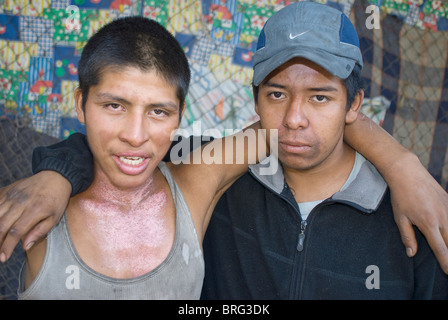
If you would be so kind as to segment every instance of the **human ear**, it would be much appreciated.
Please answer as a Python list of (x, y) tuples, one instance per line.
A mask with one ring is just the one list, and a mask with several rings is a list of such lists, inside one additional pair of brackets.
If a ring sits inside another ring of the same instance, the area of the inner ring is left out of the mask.
[(259, 113), (258, 104), (259, 103), (255, 102), (255, 111), (258, 116), (261, 115)]
[(85, 124), (85, 116), (84, 111), (82, 105), (82, 92), (80, 88), (76, 88), (74, 96), (75, 96), (75, 110), (77, 113), (77, 118), (80, 123)]
[(259, 86), (257, 87), (256, 88), (253, 84), (252, 86), (252, 91), (254, 99), (255, 109), (254, 109), (257, 114), (258, 115), (259, 115), (258, 102), (258, 98)]
[(360, 90), (355, 97), (349, 109), (346, 114), (346, 118), (345, 120), (346, 124), (350, 124), (356, 121), (357, 117), (360, 112), (364, 96), (364, 91)]

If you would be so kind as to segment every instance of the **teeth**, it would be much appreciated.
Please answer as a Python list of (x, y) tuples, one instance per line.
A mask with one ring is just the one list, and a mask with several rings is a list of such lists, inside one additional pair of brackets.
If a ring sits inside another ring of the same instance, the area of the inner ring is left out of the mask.
[(144, 159), (145, 158), (139, 157), (125, 157), (121, 156), (119, 160), (128, 165), (136, 166), (142, 163)]

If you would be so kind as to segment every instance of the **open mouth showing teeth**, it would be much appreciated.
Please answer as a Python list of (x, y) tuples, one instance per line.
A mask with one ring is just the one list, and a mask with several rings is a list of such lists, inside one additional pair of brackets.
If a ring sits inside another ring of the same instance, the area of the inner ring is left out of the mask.
[(125, 164), (129, 165), (136, 166), (140, 164), (144, 161), (144, 158), (140, 157), (125, 157), (121, 156), (119, 160)]

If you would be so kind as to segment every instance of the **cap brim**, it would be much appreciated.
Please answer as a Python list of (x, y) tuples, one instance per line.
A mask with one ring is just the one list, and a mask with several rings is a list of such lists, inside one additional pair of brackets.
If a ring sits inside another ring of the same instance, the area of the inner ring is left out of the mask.
[(284, 50), (268, 59), (258, 63), (254, 68), (253, 83), (256, 87), (272, 72), (279, 67), (293, 58), (302, 57), (315, 63), (334, 75), (342, 79), (346, 79), (352, 71), (356, 62), (354, 60), (344, 57), (334, 55), (325, 51), (314, 48), (301, 47), (299, 48), (291, 48), (288, 50)]

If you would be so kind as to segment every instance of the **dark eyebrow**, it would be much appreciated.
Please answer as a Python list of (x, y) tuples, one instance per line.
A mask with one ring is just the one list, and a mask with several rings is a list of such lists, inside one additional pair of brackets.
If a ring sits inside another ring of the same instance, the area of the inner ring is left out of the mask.
[[(111, 93), (105, 92), (100, 92), (96, 94), (95, 95), (96, 98), (102, 100), (108, 100), (115, 101), (121, 104), (129, 105), (133, 104), (131, 102), (124, 98), (119, 96), (117, 96)], [(161, 102), (151, 103), (146, 106), (155, 107), (163, 107), (176, 109), (180, 106), (170, 101), (166, 102)]]
[(268, 80), (268, 81), (265, 82), (260, 85), (261, 86), (265, 86), (277, 88), (283, 89), (287, 87), (286, 86), (275, 83)]
[(313, 91), (324, 91), (326, 92), (337, 91), (339, 90), (335, 87), (331, 86), (324, 86), (326, 87), (321, 87), (311, 88), (308, 90)]
[[(318, 92), (336, 92), (339, 90), (335, 87), (331, 86), (325, 86), (323, 87), (313, 87), (308, 89), (309, 91)], [(283, 89), (287, 88), (287, 86), (272, 82), (268, 80), (264, 83), (260, 85), (265, 86), (276, 88)]]
[(102, 100), (111, 100), (124, 104), (130, 104), (130, 102), (124, 98), (114, 95), (110, 93), (104, 92), (100, 92), (96, 94), (95, 93), (95, 98)]

